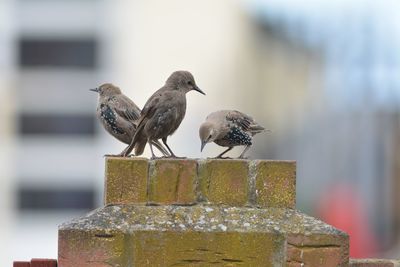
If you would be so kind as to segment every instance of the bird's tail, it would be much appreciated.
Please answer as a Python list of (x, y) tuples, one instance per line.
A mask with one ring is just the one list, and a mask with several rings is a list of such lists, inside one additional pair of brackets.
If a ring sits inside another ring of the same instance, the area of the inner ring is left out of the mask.
[[(139, 124), (136, 130), (136, 132), (131, 142), (127, 148), (123, 151), (123, 156), (128, 156), (135, 147), (135, 155), (140, 155), (142, 154), (144, 149), (147, 142), (147, 139), (144, 137), (143, 139), (143, 135), (142, 132), (144, 127), (143, 124)], [(136, 149), (136, 147), (139, 142), (139, 140), (141, 141), (140, 150), (138, 149)], [(141, 153), (139, 154), (136, 153), (136, 151), (140, 152), (141, 149)], [(144, 143), (142, 140), (144, 139)]]
[(271, 131), (266, 129), (260, 125), (256, 124), (253, 124), (249, 126), (250, 130), (250, 131), (252, 134), (253, 135), (263, 132), (267, 132)]
[[(153, 141), (152, 140), (152, 145), (153, 145), (159, 150), (163, 153), (163, 155), (167, 157), (171, 155), (170, 154), (161, 143), (157, 140)], [(136, 147), (135, 150), (136, 152)]]
[(135, 151), (134, 151), (136, 156), (140, 156), (139, 155), (143, 154), (145, 148), (147, 143), (147, 139), (146, 138), (144, 138), (139, 139), (136, 143), (134, 149), (135, 147)]

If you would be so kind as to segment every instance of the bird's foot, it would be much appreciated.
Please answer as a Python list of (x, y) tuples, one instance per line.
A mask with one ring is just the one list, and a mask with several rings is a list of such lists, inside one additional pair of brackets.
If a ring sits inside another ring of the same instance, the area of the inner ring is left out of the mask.
[(104, 157), (121, 157), (124, 155), (118, 154), (105, 154)]
[(211, 158), (212, 159), (233, 159), (230, 157), (226, 157), (219, 156)]
[(169, 158), (178, 159), (187, 159), (187, 157), (180, 157), (175, 155), (171, 155), (170, 157), (169, 155)]

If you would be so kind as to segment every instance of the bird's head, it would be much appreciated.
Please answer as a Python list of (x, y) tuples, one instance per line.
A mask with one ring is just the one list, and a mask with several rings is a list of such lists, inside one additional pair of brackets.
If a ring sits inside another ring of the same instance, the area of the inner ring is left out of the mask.
[(186, 71), (174, 71), (169, 77), (166, 82), (166, 85), (168, 85), (177, 90), (180, 90), (186, 93), (192, 90), (198, 91), (200, 93), (204, 95), (206, 94), (196, 85), (193, 75), (190, 72)]
[(208, 122), (204, 122), (200, 127), (199, 130), (199, 134), (201, 142), (201, 151), (203, 150), (206, 144), (214, 141), (217, 137), (217, 132), (216, 128), (213, 123)]
[(121, 92), (120, 88), (110, 83), (106, 83), (104, 84), (103, 84), (99, 87), (92, 89), (88, 89), (90, 90), (99, 93), (100, 97), (106, 97), (113, 96), (119, 94), (121, 94)]

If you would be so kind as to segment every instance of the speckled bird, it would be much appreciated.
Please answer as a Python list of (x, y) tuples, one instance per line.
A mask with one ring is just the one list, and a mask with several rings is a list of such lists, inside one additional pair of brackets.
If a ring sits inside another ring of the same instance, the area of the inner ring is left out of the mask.
[(238, 158), (243, 158), (247, 150), (251, 147), (253, 136), (261, 132), (266, 131), (264, 127), (260, 126), (253, 118), (241, 112), (234, 110), (219, 110), (208, 115), (205, 122), (200, 125), (199, 134), (201, 142), (201, 152), (207, 143), (214, 142), (219, 145), (228, 148), (215, 158), (222, 158), (222, 156), (236, 146), (245, 146), (244, 150)]
[(202, 94), (206, 94), (196, 85), (193, 75), (187, 71), (176, 71), (171, 74), (163, 87), (158, 90), (149, 98), (142, 111), (139, 119), (137, 131), (130, 145), (127, 149), (125, 155), (128, 155), (134, 147), (135, 151), (135, 155), (141, 155), (147, 143), (149, 143), (152, 155), (152, 158), (155, 158), (152, 147), (152, 141), (162, 139), (165, 146), (166, 146), (172, 157), (177, 157), (170, 148), (167, 143), (167, 138), (175, 132), (184, 118), (186, 110), (186, 93), (192, 90), (197, 91)]
[[(110, 83), (105, 83), (99, 87), (90, 90), (98, 93), (99, 97), (97, 109), (97, 116), (106, 131), (120, 141), (126, 144), (130, 144), (136, 132), (137, 124), (136, 124), (141, 111), (137, 105), (130, 99), (121, 92), (120, 88)], [(169, 155), (168, 151), (158, 142), (153, 143), (165, 156)], [(118, 155), (119, 156), (123, 155), (125, 150)]]

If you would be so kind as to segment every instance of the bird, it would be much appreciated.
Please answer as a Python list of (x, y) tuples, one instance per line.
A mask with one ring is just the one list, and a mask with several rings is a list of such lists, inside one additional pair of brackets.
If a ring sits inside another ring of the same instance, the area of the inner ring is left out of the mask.
[(156, 158), (153, 151), (152, 145), (155, 140), (161, 139), (171, 155), (171, 157), (177, 158), (167, 143), (167, 138), (176, 131), (185, 116), (186, 108), (186, 93), (193, 90), (194, 90), (204, 95), (206, 94), (197, 86), (193, 76), (189, 71), (174, 71), (169, 77), (165, 83), (165, 85), (155, 92), (147, 101), (142, 110), (137, 126), (137, 130), (132, 141), (124, 153), (126, 157), (134, 149), (135, 155), (141, 155), (147, 143), (149, 143), (152, 155), (152, 159)]
[(215, 158), (223, 158), (222, 156), (236, 146), (245, 146), (244, 151), (240, 154), (239, 158), (243, 158), (248, 149), (251, 148), (253, 136), (261, 132), (268, 131), (264, 127), (260, 125), (250, 116), (236, 110), (220, 110), (211, 113), (207, 116), (205, 122), (202, 123), (199, 128), (199, 134), (201, 142), (201, 152), (207, 143), (214, 142), (219, 145), (228, 148)]
[[(90, 90), (98, 93), (99, 95), (98, 103), (96, 113), (98, 119), (99, 119), (106, 131), (120, 141), (129, 145), (133, 138), (136, 132), (137, 124), (136, 124), (141, 112), (140, 108), (129, 98), (121, 92), (120, 88), (110, 83), (105, 83), (98, 87)], [(153, 143), (166, 157), (170, 153), (164, 148), (160, 142), (156, 141)], [(125, 150), (118, 154), (117, 156), (123, 155)]]

